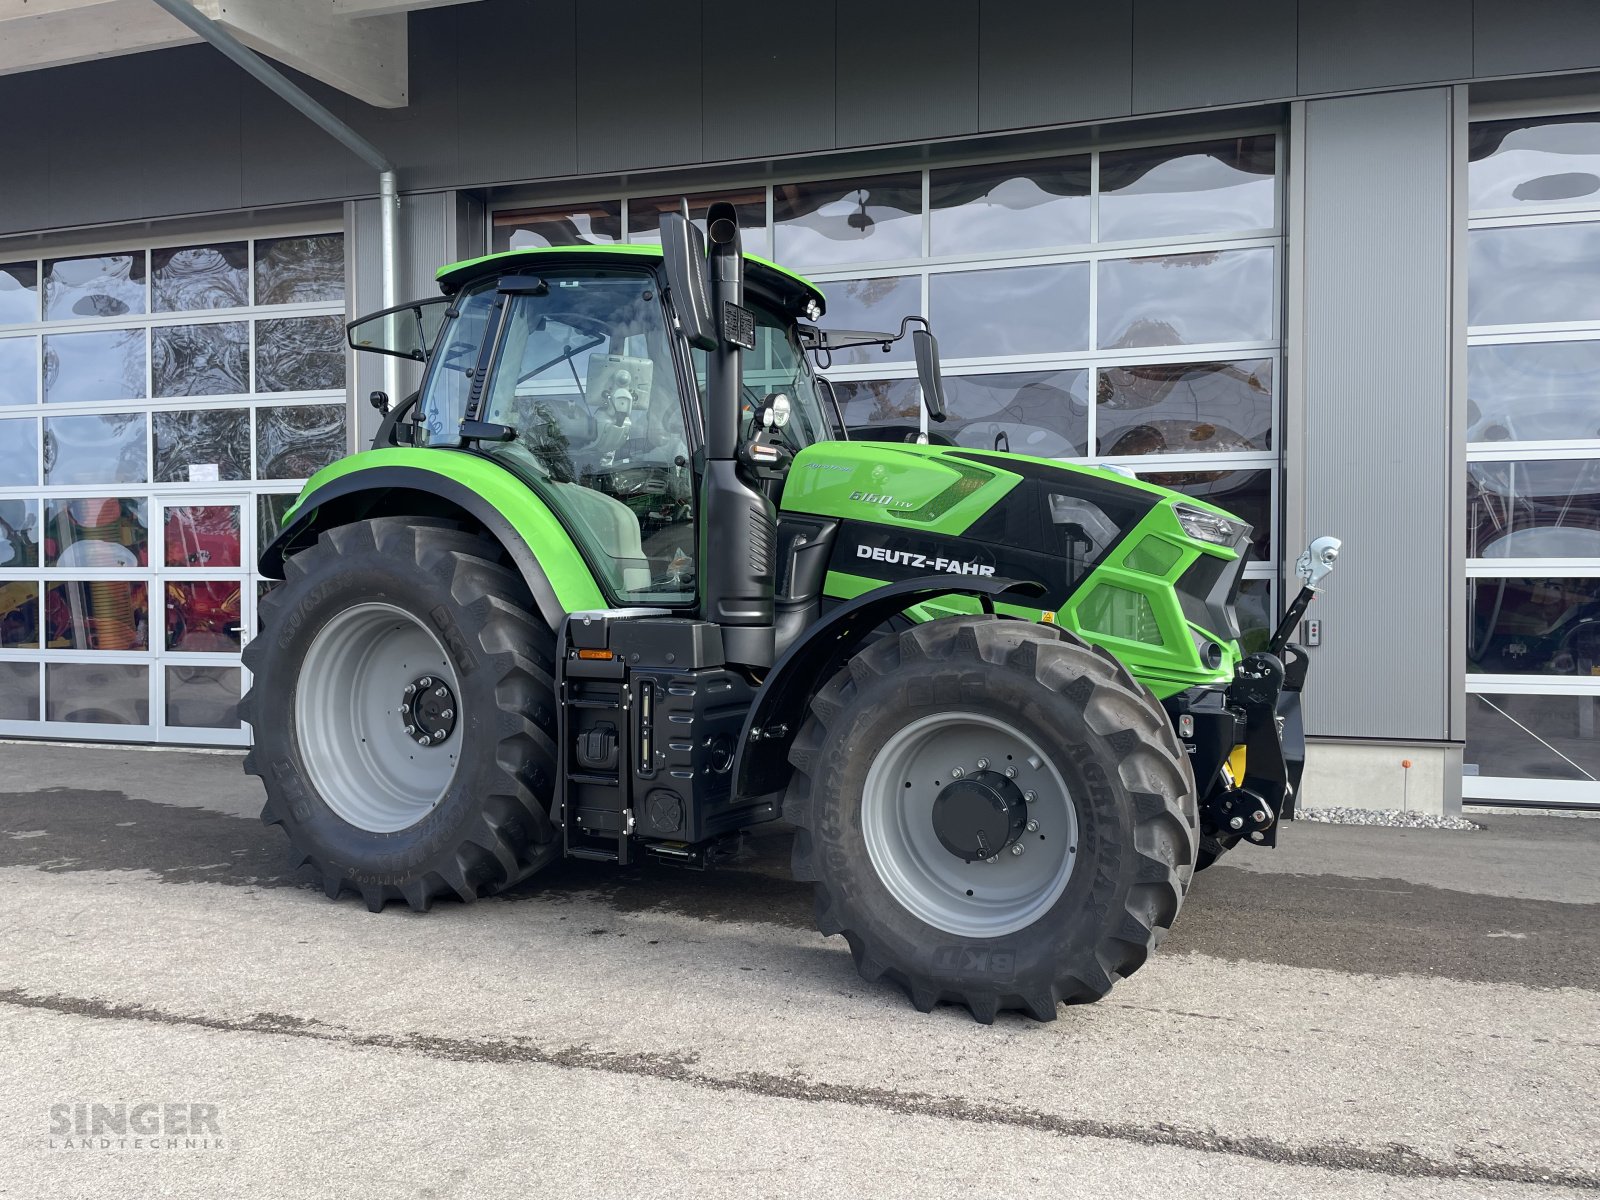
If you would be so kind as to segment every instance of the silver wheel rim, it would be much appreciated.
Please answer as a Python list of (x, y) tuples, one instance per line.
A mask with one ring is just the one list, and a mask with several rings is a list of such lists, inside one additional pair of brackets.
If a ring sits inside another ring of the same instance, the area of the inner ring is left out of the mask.
[[(1052, 760), (1028, 735), (986, 714), (958, 711), (934, 714), (915, 720), (889, 737), (869, 769), (862, 796), (862, 829), (868, 855), (881, 881), (899, 903), (923, 922), (956, 936), (994, 939), (1024, 929), (1046, 914), (1062, 894), (1072, 874), (1078, 848), (1078, 821), (1070, 792)], [(965, 774), (979, 770), (1016, 771), (1013, 782), (1031, 797), (1027, 811), (1030, 829), (992, 861), (965, 862), (945, 848), (933, 827), (933, 803), (941, 788), (957, 777), (957, 769)]]
[(349, 824), (371, 833), (393, 833), (416, 823), (439, 803), (452, 781), (465, 731), (458, 712), (453, 733), (435, 745), (421, 746), (407, 731), (401, 712), (406, 687), (421, 677), (441, 678), (459, 702), (460, 688), (454, 668), (440, 642), (418, 619), (396, 606), (365, 602), (342, 611), (317, 633), (304, 659), (295, 699), (296, 730), (301, 756), (312, 784), (334, 812)]

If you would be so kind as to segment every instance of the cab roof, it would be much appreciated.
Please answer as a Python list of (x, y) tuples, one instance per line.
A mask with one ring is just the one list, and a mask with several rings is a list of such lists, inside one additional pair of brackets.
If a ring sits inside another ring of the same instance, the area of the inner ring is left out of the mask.
[[(439, 268), (435, 279), (445, 290), (451, 290), (468, 280), (490, 272), (493, 268), (518, 265), (535, 256), (589, 255), (662, 259), (662, 251), (659, 245), (606, 244), (601, 245), (546, 246), (515, 249), (455, 262)], [(768, 289), (781, 292), (790, 291), (797, 285), (825, 309), (827, 301), (816, 285), (804, 277), (762, 257), (746, 252), (745, 258), (752, 280)]]

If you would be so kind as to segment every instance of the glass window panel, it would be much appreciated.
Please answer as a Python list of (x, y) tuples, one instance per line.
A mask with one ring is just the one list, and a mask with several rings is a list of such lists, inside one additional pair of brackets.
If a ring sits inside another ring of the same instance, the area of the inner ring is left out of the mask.
[(31, 405), (38, 403), (40, 375), (37, 338), (28, 336), (0, 339), (0, 406)]
[(52, 663), (45, 670), (46, 719), (52, 721), (125, 725), (149, 725), (148, 668), (140, 665), (104, 663)]
[(1468, 348), (1468, 442), (1485, 442), (1600, 438), (1600, 343), (1587, 340), (1474, 346)]
[(1469, 232), (1469, 325), (1491, 325), (1600, 320), (1600, 222), (1476, 229)]
[(1273, 361), (1263, 359), (1240, 362), (1134, 364), (1100, 369), (1096, 392), (1098, 453), (1108, 455), (1217, 452), (1270, 449), (1273, 414)]
[(48, 649), (112, 651), (143, 651), (149, 649), (148, 584), (141, 580), (62, 580), (45, 583), (45, 597)]
[(0, 264), (0, 325), (31, 322), (40, 320), (38, 268), (35, 262)]
[(1208, 471), (1138, 471), (1140, 479), (1202, 499), (1231, 513), (1252, 526), (1252, 561), (1272, 561), (1272, 512), (1271, 471), (1267, 469), (1225, 469)]
[(258, 555), (275, 540), (282, 530), (284, 516), (297, 499), (298, 493), (260, 494), (256, 498), (257, 537), (256, 548)]
[(929, 429), (959, 445), (988, 449), (1001, 449), (1041, 457), (1077, 457), (1087, 453), (1088, 372), (1084, 369), (946, 377), (947, 422), (931, 424)]
[[(821, 322), (822, 328), (894, 333), (905, 316), (921, 313), (920, 279), (913, 275), (859, 279), (835, 280), (819, 284), (826, 300), (826, 313)], [(903, 362), (913, 361), (909, 337), (891, 346), (887, 353), (876, 345), (831, 351), (831, 365)]]
[[(721, 201), (733, 203), (738, 214), (744, 249), (762, 254), (767, 243), (766, 218), (766, 195), (764, 187), (741, 191), (718, 193), (688, 197), (691, 220), (704, 231), (706, 214), (711, 203)], [(633, 198), (628, 201), (628, 242), (636, 244), (658, 244), (660, 239), (659, 228), (660, 217), (663, 212), (679, 210), (680, 194), (645, 198)]]
[(304, 479), (347, 453), (346, 408), (343, 404), (264, 408), (257, 411), (257, 429), (258, 479)]
[(1469, 580), (1468, 672), (1600, 676), (1600, 578), (1538, 578)]
[(1269, 341), (1273, 336), (1274, 250), (1267, 247), (1101, 261), (1097, 310), (1099, 345), (1104, 349), (1213, 343)]
[(1600, 721), (1600, 695), (1468, 694), (1467, 701), (1466, 741), (1463, 756), (1467, 774), (1501, 777), (1531, 777), (1558, 780), (1592, 781), (1600, 778), (1600, 739), (1593, 734)]
[(39, 444), (38, 422), (36, 418), (0, 420), (0, 487), (32, 486), (38, 483), (38, 456)]
[(0, 661), (0, 720), (23, 721), (37, 721), (40, 716), (39, 687), (39, 667), (37, 663)]
[(238, 653), (240, 646), (242, 580), (211, 581), (169, 581), (165, 584), (166, 612), (166, 648), (170, 651), (197, 653)]
[(168, 505), (164, 516), (165, 565), (175, 567), (238, 567), (242, 562), (240, 507), (235, 504), (218, 505)]
[(863, 440), (914, 441), (920, 426), (921, 403), (919, 386), (915, 379), (833, 381), (832, 385), (850, 437)]
[(48, 403), (95, 403), (128, 399), (143, 399), (146, 395), (146, 337), (144, 329), (134, 328), (51, 335), (44, 337), (43, 358), (44, 399)]
[(561, 206), (507, 213), (498, 213), (494, 215), (493, 246), (494, 251), (585, 244), (613, 244), (621, 241), (621, 200), (609, 200), (581, 206)]
[(257, 240), (255, 244), (255, 302), (261, 305), (339, 301), (344, 300), (344, 240), (342, 234), (319, 235)]
[[(0, 580), (0, 649), (39, 649), (39, 584), (31, 580)], [(0, 540), (0, 554), (4, 553), (3, 540)]]
[(1089, 264), (1073, 263), (932, 275), (930, 282), (930, 315), (943, 359), (1050, 353), (1087, 349), (1089, 342)]
[(1235, 606), (1240, 628), (1240, 642), (1244, 653), (1254, 653), (1266, 650), (1278, 618), (1272, 603), (1271, 581), (1264, 579), (1246, 579), (1241, 582)]
[(134, 568), (148, 565), (147, 501), (133, 498), (88, 497), (46, 500), (44, 546), (46, 567)]
[(1600, 206), (1600, 115), (1585, 114), (1474, 123), (1469, 133), (1469, 208), (1478, 210), (1549, 204)]
[(250, 478), (251, 456), (248, 408), (211, 410), (185, 410), (153, 413), (154, 470), (153, 482), (200, 482), (241, 480)]
[(140, 251), (75, 258), (46, 260), (44, 264), (44, 316), (46, 320), (120, 316), (146, 313), (146, 271), (145, 252)]
[(919, 172), (869, 178), (774, 186), (775, 258), (788, 266), (809, 268), (919, 257), (922, 250), (922, 186)]
[(176, 397), (249, 394), (249, 334), (247, 322), (240, 321), (153, 327), (151, 337), (151, 369), (153, 393), (156, 397)]
[(45, 421), (44, 465), (46, 484), (97, 484), (142, 482), (146, 481), (146, 422), (143, 414), (107, 414), (50, 418)]
[(36, 499), (0, 499), (0, 568), (11, 569), (35, 567), (40, 564), (40, 540), (39, 507)]
[(242, 671), (236, 667), (200, 667), (174, 666), (166, 668), (165, 724), (172, 727), (190, 728), (234, 729), (239, 727), (238, 707), (242, 682)]
[(931, 171), (930, 176), (930, 244), (933, 255), (993, 253), (1086, 243), (1090, 240), (1090, 155), (1076, 156), (1002, 164), (985, 164)]
[(151, 254), (153, 312), (188, 311), (248, 306), (249, 302), (248, 246), (245, 241), (197, 246), (153, 249)]
[(256, 322), (256, 391), (264, 393), (294, 391), (343, 390), (346, 378), (346, 345), (343, 319), (337, 316), (315, 316), (265, 320)]
[(1101, 154), (1099, 240), (1110, 241), (1220, 233), (1276, 227), (1275, 139), (1271, 134), (1213, 142), (1115, 151)]
[(1468, 463), (1467, 516), (1468, 557), (1492, 558), (1600, 558), (1600, 458), (1583, 460), (1478, 462)]

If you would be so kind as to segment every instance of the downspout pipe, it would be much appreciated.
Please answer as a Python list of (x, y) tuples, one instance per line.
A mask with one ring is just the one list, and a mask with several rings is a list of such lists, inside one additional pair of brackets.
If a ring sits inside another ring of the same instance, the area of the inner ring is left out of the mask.
[[(155, 0), (153, 2), (340, 143), (377, 172), (380, 216), (382, 307), (387, 308), (397, 303), (399, 244), (397, 179), (394, 163), (374, 145), (225, 29), (185, 0)], [(391, 399), (395, 399), (399, 384), (399, 360), (384, 354), (384, 386)]]

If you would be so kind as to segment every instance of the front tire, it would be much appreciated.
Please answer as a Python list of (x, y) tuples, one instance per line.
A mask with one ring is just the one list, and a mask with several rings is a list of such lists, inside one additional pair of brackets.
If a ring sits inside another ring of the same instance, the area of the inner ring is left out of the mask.
[(560, 854), (549, 811), (556, 769), (552, 633), (530, 613), (531, 599), (520, 576), (497, 560), (497, 545), (442, 522), (398, 517), (357, 522), (329, 530), (312, 546), (286, 561), (286, 581), (262, 598), (263, 629), (244, 652), (254, 683), (241, 709), (256, 739), (244, 769), (260, 778), (268, 795), (261, 819), (284, 828), (299, 865), (312, 865), (331, 899), (349, 886), (375, 911), (400, 898), (420, 912), (441, 894), (468, 902), (519, 881)]
[(817, 920), (823, 934), (844, 934), (863, 977), (896, 981), (923, 1012), (946, 1000), (963, 1005), (985, 1024), (1005, 1009), (1021, 1009), (1040, 1020), (1054, 1019), (1058, 1004), (1093, 1001), (1144, 963), (1178, 913), (1196, 858), (1197, 820), (1192, 772), (1163, 709), (1114, 658), (1057, 628), (984, 615), (925, 622), (869, 645), (819, 691), (789, 758), (794, 768), (784, 816), (797, 827), (793, 873), (816, 884)]

